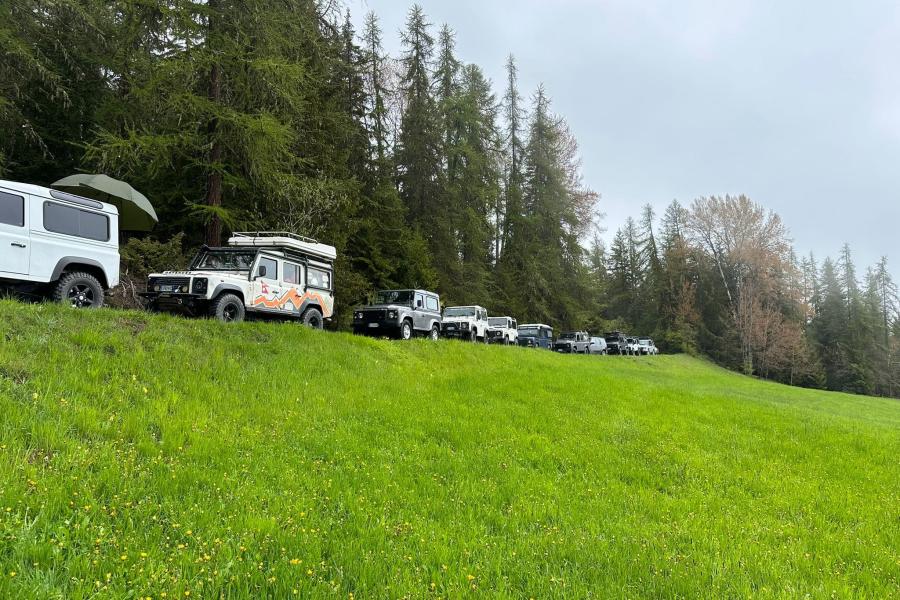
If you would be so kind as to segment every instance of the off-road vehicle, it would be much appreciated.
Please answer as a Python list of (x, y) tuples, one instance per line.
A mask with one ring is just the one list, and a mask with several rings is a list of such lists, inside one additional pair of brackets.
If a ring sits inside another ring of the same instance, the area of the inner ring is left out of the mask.
[(515, 345), (518, 341), (518, 328), (516, 320), (511, 317), (506, 316), (502, 317), (489, 317), (488, 322), (488, 342), (506, 345)]
[(616, 331), (604, 333), (604, 337), (607, 345), (607, 353), (613, 355), (624, 355), (628, 353), (628, 344), (626, 336), (621, 332)]
[(410, 290), (385, 290), (376, 292), (373, 304), (355, 309), (353, 325), (355, 334), (374, 336), (389, 336), (407, 340), (416, 335), (425, 335), (434, 340), (439, 339), (441, 332), (440, 298), (437, 294), (429, 291), (408, 289)]
[(573, 332), (563, 332), (553, 345), (553, 351), (562, 353), (587, 354), (590, 349), (590, 336), (588, 332), (582, 331), (577, 331)]
[(553, 327), (543, 324), (524, 324), (519, 326), (518, 331), (518, 345), (523, 347), (551, 349), (553, 341)]
[(79, 308), (98, 308), (104, 303), (104, 291), (117, 285), (119, 280), (118, 211), (115, 206), (52, 189), (16, 182), (0, 181), (0, 286), (16, 292), (46, 296)]
[(658, 349), (651, 338), (638, 338), (638, 345), (639, 353), (643, 355), (656, 355), (659, 353)]
[(324, 320), (332, 318), (334, 305), (333, 264), (337, 254), (335, 248), (289, 232), (235, 232), (228, 241), (228, 247), (203, 247), (185, 271), (169, 271), (149, 275), (145, 296), (149, 309), (162, 311), (179, 312), (194, 316), (208, 315), (225, 322), (241, 321), (250, 316), (300, 320), (310, 327), (322, 329)]
[(640, 354), (640, 348), (638, 343), (638, 339), (633, 337), (627, 337), (626, 340), (626, 354), (633, 356), (636, 356)]
[(606, 340), (602, 337), (590, 337), (590, 354), (595, 355), (603, 355), (607, 354), (607, 345)]
[(458, 306), (445, 308), (443, 312), (442, 331), (444, 337), (461, 339), (474, 342), (479, 341), (487, 343), (488, 339), (488, 323), (487, 310), (479, 306)]

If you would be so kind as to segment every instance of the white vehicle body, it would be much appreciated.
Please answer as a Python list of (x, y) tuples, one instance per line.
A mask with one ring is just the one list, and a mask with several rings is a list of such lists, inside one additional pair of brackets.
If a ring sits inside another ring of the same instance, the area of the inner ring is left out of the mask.
[(152, 308), (196, 314), (206, 313), (225, 321), (241, 321), (248, 312), (266, 316), (299, 319), (316, 328), (321, 328), (323, 319), (331, 319), (334, 310), (333, 262), (336, 258), (336, 248), (293, 234), (278, 232), (234, 233), (228, 241), (229, 247), (202, 249), (187, 271), (168, 271), (149, 275), (146, 297)]
[(646, 355), (658, 355), (659, 353), (658, 349), (652, 339), (648, 338), (638, 338), (638, 345), (639, 353)]
[(118, 285), (119, 280), (118, 209), (113, 205), (34, 185), (0, 180), (0, 280), (16, 285), (27, 284), (55, 284), (74, 272), (86, 274), (99, 282), (102, 302), (102, 291)]
[(640, 346), (638, 342), (637, 338), (627, 338), (626, 351), (627, 354), (636, 356), (640, 354)]
[(488, 341), (491, 343), (497, 343), (505, 345), (516, 345), (518, 342), (518, 325), (516, 320), (508, 316), (502, 317), (489, 317), (488, 322)]
[(590, 338), (590, 348), (589, 353), (592, 354), (604, 355), (607, 354), (608, 350), (606, 341), (604, 337), (596, 336)]
[(456, 338), (473, 341), (488, 342), (488, 322), (487, 309), (480, 306), (458, 306), (454, 307), (446, 307), (443, 312), (442, 327), (442, 333), (444, 337)]

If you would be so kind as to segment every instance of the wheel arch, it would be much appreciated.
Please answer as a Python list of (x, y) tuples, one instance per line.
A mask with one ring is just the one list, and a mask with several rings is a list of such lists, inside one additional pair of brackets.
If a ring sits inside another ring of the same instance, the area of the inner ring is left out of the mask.
[(109, 290), (109, 281), (104, 268), (101, 263), (95, 260), (81, 257), (62, 257), (57, 263), (53, 271), (51, 278), (51, 282), (57, 282), (66, 273), (84, 272), (97, 278), (104, 290)]
[(225, 283), (218, 284), (210, 297), (211, 301), (216, 299), (224, 293), (231, 293), (237, 296), (246, 304), (246, 297), (243, 290), (237, 285)]

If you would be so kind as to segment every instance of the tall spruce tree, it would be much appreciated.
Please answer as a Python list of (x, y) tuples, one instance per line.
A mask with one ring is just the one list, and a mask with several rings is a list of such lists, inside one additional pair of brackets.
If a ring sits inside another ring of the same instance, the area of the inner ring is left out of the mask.
[(438, 274), (437, 289), (446, 296), (454, 292), (447, 275), (457, 272), (458, 255), (451, 211), (446, 202), (442, 164), (442, 130), (439, 111), (432, 89), (433, 77), (434, 39), (430, 31), (430, 25), (420, 5), (415, 5), (409, 12), (405, 29), (401, 36), (404, 49), (401, 59), (403, 72), (401, 82), (404, 108), (395, 156), (397, 167), (400, 194), (407, 208), (410, 226), (427, 242), (433, 265)]

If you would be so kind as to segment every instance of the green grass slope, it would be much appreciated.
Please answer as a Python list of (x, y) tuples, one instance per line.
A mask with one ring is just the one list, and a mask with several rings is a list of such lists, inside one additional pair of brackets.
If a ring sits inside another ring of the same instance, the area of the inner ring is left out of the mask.
[(406, 344), (311, 331), (295, 325), (253, 323), (236, 326), (116, 311), (77, 312), (52, 305), (0, 305), (0, 598), (182, 598), (737, 597), (889, 597), (900, 595), (900, 402), (794, 389), (745, 378), (683, 356), (646, 359), (564, 356), (522, 349), (418, 341)]

